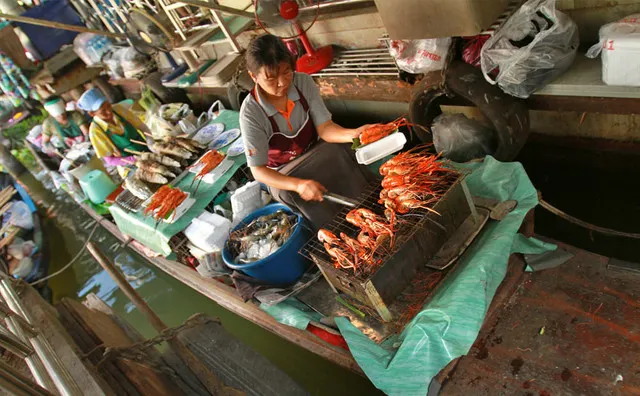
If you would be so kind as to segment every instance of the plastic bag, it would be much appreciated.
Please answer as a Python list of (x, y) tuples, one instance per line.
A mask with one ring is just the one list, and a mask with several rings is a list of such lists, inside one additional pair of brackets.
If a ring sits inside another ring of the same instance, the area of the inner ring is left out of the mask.
[(5, 214), (9, 219), (9, 224), (28, 230), (32, 229), (34, 227), (32, 214), (27, 204), (21, 201), (14, 201), (9, 208)]
[(149, 128), (153, 137), (159, 139), (170, 136), (175, 136), (189, 132), (190, 126), (194, 126), (197, 122), (194, 114), (187, 104), (179, 103), (173, 103), (171, 104), (162, 105), (159, 107), (152, 107), (147, 110), (145, 119), (146, 124)]
[(73, 50), (84, 63), (90, 66), (101, 62), (102, 59), (105, 54), (113, 49), (113, 44), (107, 37), (90, 33), (80, 33), (73, 41)]
[(451, 38), (437, 38), (433, 39), (409, 40), (391, 40), (389, 51), (394, 58), (399, 68), (407, 72), (415, 74), (420, 74), (440, 70), (444, 68), (447, 56), (451, 43)]
[[(555, 0), (529, 0), (507, 20), (503, 27), (488, 40), (481, 51), (481, 67), (486, 80), (492, 84), (497, 84), (505, 93), (521, 98), (526, 98), (564, 72), (572, 64), (579, 45), (578, 27), (567, 15), (555, 10)], [(498, 76), (491, 77), (496, 71)]]
[(442, 153), (445, 157), (457, 162), (466, 162), (476, 158), (481, 158), (494, 153), (497, 147), (496, 137), (494, 131), (474, 119), (470, 119), (463, 114), (442, 114), (436, 117), (432, 126), (433, 141), (435, 148), (438, 153)]
[(640, 14), (632, 14), (619, 21), (602, 26), (599, 32), (599, 42), (591, 47), (585, 55), (590, 58), (596, 58), (602, 51), (602, 79), (606, 84), (613, 85), (640, 86), (640, 76), (637, 71), (640, 63), (640, 58), (636, 55), (640, 46)]
[(122, 58), (127, 48), (114, 48), (105, 54), (103, 58), (103, 62), (107, 67), (109, 71), (112, 78), (119, 79), (124, 78), (124, 71), (122, 65)]
[(26, 257), (30, 257), (33, 253), (36, 247), (36, 245), (33, 241), (29, 240), (30, 241), (25, 241), (20, 238), (16, 238), (11, 245), (9, 245), (7, 249), (7, 253), (11, 256), (18, 259), (22, 259)]
[(133, 47), (126, 47), (121, 54), (121, 65), (125, 78), (140, 78), (147, 74), (147, 72), (153, 68), (155, 65), (150, 56), (142, 54), (134, 49)]
[(476, 67), (480, 67), (481, 51), (484, 45), (490, 37), (489, 35), (478, 35), (466, 41), (465, 46), (464, 44), (462, 55), (462, 59), (467, 63), (471, 65)]

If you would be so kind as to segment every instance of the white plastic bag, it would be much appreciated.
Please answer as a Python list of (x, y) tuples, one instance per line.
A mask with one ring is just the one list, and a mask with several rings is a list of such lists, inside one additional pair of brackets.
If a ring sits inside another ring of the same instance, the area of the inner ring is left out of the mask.
[(421, 74), (439, 70), (444, 68), (447, 56), (451, 43), (451, 38), (437, 38), (433, 39), (409, 40), (391, 40), (389, 51), (394, 58), (399, 68), (407, 72), (415, 74)]
[[(534, 92), (547, 84), (568, 69), (575, 57), (579, 43), (578, 29), (576, 24), (566, 15), (555, 9), (556, 0), (529, 0), (507, 20), (503, 27), (499, 30), (486, 42), (481, 51), (481, 67), (486, 80), (492, 84), (497, 84), (505, 93), (521, 98), (527, 98)], [(498, 76), (493, 77), (496, 71)]]
[(442, 114), (435, 118), (432, 129), (434, 147), (438, 153), (442, 153), (445, 157), (457, 162), (466, 162), (476, 158), (482, 158), (487, 155), (493, 154), (497, 147), (495, 132), (482, 124), (479, 121), (467, 118), (464, 114)]
[(32, 229), (34, 225), (33, 222), (33, 217), (31, 212), (27, 204), (21, 201), (14, 201), (11, 206), (7, 211), (5, 215), (6, 216), (8, 215), (9, 220), (9, 224), (28, 230)]
[(611, 85), (640, 86), (640, 75), (638, 71), (640, 67), (640, 14), (632, 14), (616, 22), (605, 25), (600, 28), (599, 35), (599, 42), (591, 47), (585, 55), (590, 58), (596, 58), (602, 51), (602, 79), (606, 84)]

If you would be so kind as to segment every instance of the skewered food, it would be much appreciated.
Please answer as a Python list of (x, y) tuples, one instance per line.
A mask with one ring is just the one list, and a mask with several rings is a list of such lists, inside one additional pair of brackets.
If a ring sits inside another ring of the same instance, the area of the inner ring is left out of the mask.
[(143, 212), (147, 215), (151, 214), (153, 218), (157, 221), (164, 219), (169, 215), (187, 198), (187, 194), (182, 191), (178, 188), (174, 188), (164, 185), (157, 190), (153, 195), (149, 204)]
[(143, 181), (155, 184), (166, 184), (170, 181), (167, 178), (157, 173), (152, 172), (148, 171), (138, 168), (135, 173), (135, 176), (139, 179)]
[(173, 178), (177, 176), (173, 173), (166, 167), (157, 162), (150, 160), (136, 160), (136, 166), (144, 171), (151, 172), (165, 176)]
[(166, 143), (158, 141), (154, 141), (153, 143), (149, 144), (149, 149), (155, 153), (186, 159), (191, 158), (192, 156), (191, 152), (187, 150), (172, 143)]
[(201, 179), (207, 174), (217, 167), (224, 159), (224, 155), (215, 150), (210, 150), (197, 161), (192, 167), (196, 168), (196, 167), (200, 166), (202, 167), (195, 177), (194, 179)]
[(126, 179), (124, 183), (124, 188), (125, 188), (138, 198), (143, 200), (147, 200), (152, 195), (152, 191), (148, 188), (146, 184), (137, 178), (138, 177), (133, 176)]
[(140, 154), (137, 158), (141, 160), (149, 160), (154, 161), (163, 165), (176, 168), (180, 168), (180, 163), (177, 161), (167, 156), (157, 153), (144, 152)]

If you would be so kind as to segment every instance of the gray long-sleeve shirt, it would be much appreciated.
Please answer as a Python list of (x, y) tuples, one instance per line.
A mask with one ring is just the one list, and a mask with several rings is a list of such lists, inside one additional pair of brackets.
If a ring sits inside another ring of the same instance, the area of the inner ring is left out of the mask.
[(294, 102), (294, 107), (290, 116), (291, 130), (285, 117), (261, 95), (260, 90), (256, 88), (257, 100), (250, 94), (245, 99), (240, 110), (240, 127), (246, 150), (248, 166), (263, 166), (268, 164), (268, 156), (269, 140), (274, 133), (268, 117), (274, 117), (280, 132), (287, 136), (294, 137), (307, 120), (296, 86), (308, 103), (310, 116), (316, 128), (331, 119), (331, 114), (326, 107), (322, 99), (318, 88), (313, 80), (309, 75), (302, 73), (295, 73), (292, 84), (288, 91), (288, 99)]

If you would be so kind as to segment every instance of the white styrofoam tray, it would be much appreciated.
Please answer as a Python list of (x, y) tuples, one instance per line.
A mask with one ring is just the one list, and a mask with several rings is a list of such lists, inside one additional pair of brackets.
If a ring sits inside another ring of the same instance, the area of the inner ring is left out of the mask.
[[(196, 201), (195, 199), (190, 197), (190, 193), (186, 192), (187, 196), (177, 208), (166, 217), (163, 221), (170, 224), (173, 223), (186, 213)], [(153, 196), (144, 202), (141, 206), (145, 208), (150, 204)]]
[[(225, 157), (218, 166), (212, 170), (207, 174), (203, 176), (202, 181), (208, 184), (212, 184), (232, 167), (234, 163), (234, 160), (229, 158), (225, 156)], [(197, 175), (200, 171), (204, 165), (198, 162), (201, 160), (200, 159), (191, 167), (188, 171)]]
[(407, 141), (403, 133), (396, 132), (377, 141), (361, 147), (356, 150), (356, 159), (359, 164), (368, 165), (381, 159), (402, 149)]

